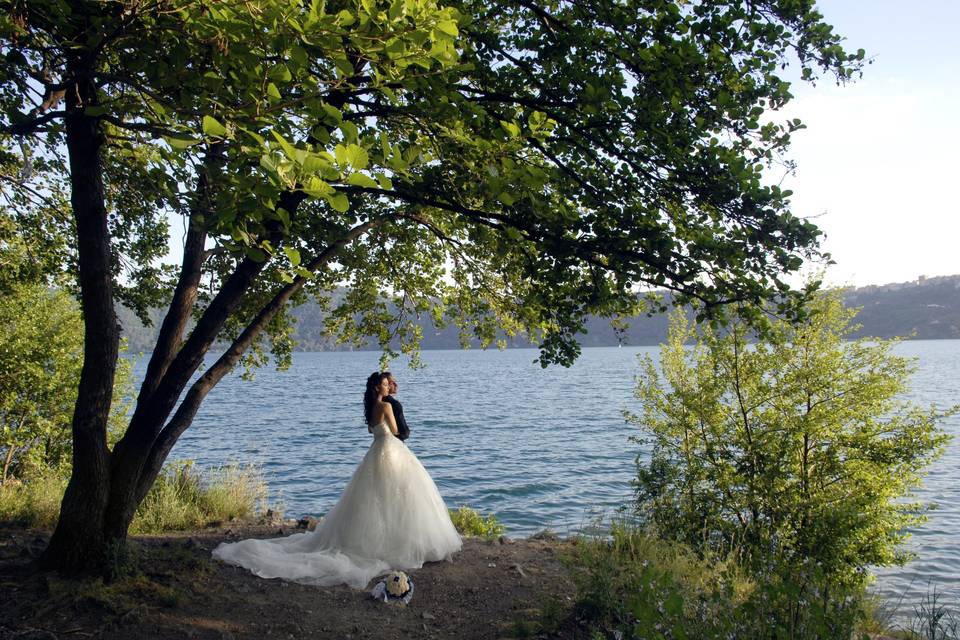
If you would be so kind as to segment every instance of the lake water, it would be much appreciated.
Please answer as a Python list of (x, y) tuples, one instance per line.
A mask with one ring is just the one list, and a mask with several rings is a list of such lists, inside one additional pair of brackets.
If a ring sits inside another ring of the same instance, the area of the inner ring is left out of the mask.
[[(638, 447), (628, 439), (638, 431), (623, 420), (622, 411), (639, 409), (632, 395), (639, 353), (658, 354), (655, 347), (587, 348), (572, 368), (540, 368), (533, 349), (498, 351), (425, 351), (423, 369), (393, 368), (401, 386), (398, 393), (413, 434), (407, 442), (432, 475), (449, 507), (464, 505), (496, 514), (512, 536), (523, 536), (548, 527), (562, 534), (574, 532), (596, 517), (629, 503)], [(173, 450), (171, 459), (194, 459), (202, 466), (215, 466), (234, 460), (262, 465), (274, 499), (282, 499), (287, 517), (324, 513), (332, 507), (370, 442), (362, 417), (361, 399), (364, 380), (378, 365), (377, 352), (294, 353), (293, 366), (287, 372), (259, 369), (253, 382), (244, 382), (236, 375), (227, 378), (209, 395), (194, 422)], [(960, 437), (931, 470), (919, 497), (939, 504), (926, 524), (915, 531), (909, 547), (919, 556), (908, 567), (881, 571), (876, 590), (895, 599), (904, 593), (903, 605), (917, 603), (931, 581), (956, 604), (960, 594)], [(911, 399), (944, 407), (960, 401), (960, 340), (904, 342), (896, 351), (919, 359)], [(960, 415), (944, 424), (946, 431), (960, 435)], [(144, 360), (135, 369), (142, 375)]]

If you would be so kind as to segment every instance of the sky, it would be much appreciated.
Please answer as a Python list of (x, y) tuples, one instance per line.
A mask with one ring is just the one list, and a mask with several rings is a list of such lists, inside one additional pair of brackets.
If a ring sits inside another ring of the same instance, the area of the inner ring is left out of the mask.
[(960, 274), (960, 206), (954, 191), (960, 184), (956, 155), (960, 149), (960, 49), (955, 45), (960, 24), (960, 0), (919, 0), (909, 3), (898, 0), (821, 0), (817, 5), (827, 21), (844, 37), (849, 50), (863, 48), (874, 63), (865, 67), (862, 79), (840, 87), (826, 77), (814, 87), (800, 83), (794, 85), (795, 100), (786, 106), (784, 116), (800, 118), (808, 128), (793, 135), (790, 156), (799, 165), (795, 176), (786, 176), (782, 185), (793, 190), (792, 209), (797, 216), (811, 217), (827, 236), (822, 245), (836, 263), (825, 272), (828, 284), (857, 286), (915, 280), (921, 275), (929, 276)]
[[(808, 128), (793, 134), (789, 157), (798, 163), (795, 175), (770, 174), (770, 179), (793, 191), (792, 210), (796, 215), (813, 220), (826, 234), (821, 246), (836, 262), (824, 273), (827, 285), (858, 286), (916, 280), (919, 276), (960, 275), (960, 202), (953, 190), (960, 185), (955, 155), (960, 152), (960, 49), (954, 45), (960, 25), (960, 0), (870, 0), (822, 0), (817, 4), (824, 17), (845, 39), (849, 50), (863, 48), (873, 61), (856, 81), (839, 87), (831, 78), (823, 78), (814, 86), (798, 81), (792, 86), (795, 97), (780, 114), (785, 118), (800, 118)], [(173, 220), (170, 257), (178, 262), (182, 254), (183, 229), (180, 220)]]

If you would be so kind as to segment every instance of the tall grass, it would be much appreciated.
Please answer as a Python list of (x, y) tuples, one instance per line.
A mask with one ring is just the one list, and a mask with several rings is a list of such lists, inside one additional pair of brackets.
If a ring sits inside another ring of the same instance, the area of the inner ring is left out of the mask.
[(68, 479), (65, 474), (48, 471), (42, 474), (34, 474), (25, 482), (15, 479), (10, 479), (0, 487), (0, 520), (19, 523), (25, 526), (37, 528), (53, 528), (59, 516), (60, 505)]
[(261, 515), (266, 511), (267, 487), (260, 470), (256, 466), (234, 464), (214, 469), (202, 474), (195, 467), (192, 461), (178, 461), (168, 467), (157, 479), (150, 492), (141, 504), (131, 526), (131, 533), (157, 533), (165, 531), (192, 529), (237, 519), (248, 519)]
[[(130, 528), (130, 533), (158, 533), (166, 531), (193, 529), (236, 519), (253, 519), (265, 514), (267, 503), (267, 485), (259, 468), (251, 465), (233, 464), (202, 472), (196, 468), (192, 461), (176, 461), (165, 468), (138, 509)], [(41, 528), (52, 528), (58, 519), (60, 504), (67, 481), (65, 474), (49, 470), (43, 473), (34, 475), (22, 482), (10, 482), (0, 487), (0, 520), (16, 522), (26, 526)]]
[(628, 523), (615, 521), (611, 525), (609, 535), (593, 535), (574, 538), (573, 550), (565, 558), (576, 592), (577, 616), (586, 621), (596, 636), (605, 637), (605, 633), (624, 638), (718, 638), (737, 637), (738, 625), (733, 615), (752, 595), (757, 586), (732, 562), (700, 558), (684, 545), (658, 538)]

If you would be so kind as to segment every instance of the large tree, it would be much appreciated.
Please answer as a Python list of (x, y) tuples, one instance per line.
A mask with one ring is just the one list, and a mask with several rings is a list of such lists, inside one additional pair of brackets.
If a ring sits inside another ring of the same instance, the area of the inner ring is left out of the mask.
[[(192, 0), (9, 0), (0, 2), (0, 40), (6, 60), (0, 80), (4, 153), (43, 158), (68, 188), (76, 241), (65, 265), (75, 273), (85, 321), (85, 356), (73, 422), (73, 473), (44, 563), (68, 571), (95, 566), (124, 540), (131, 518), (169, 452), (211, 390), (244, 356), (260, 361), (265, 337), (282, 365), (290, 355), (288, 304), (311, 294), (325, 300), (337, 286), (345, 291), (328, 312), (328, 329), (346, 341), (373, 335), (385, 349), (414, 350), (418, 336), (414, 316), (426, 313), (490, 344), (499, 332), (528, 334), (540, 347), (542, 362), (570, 363), (586, 316), (633, 313), (640, 283), (670, 289), (677, 304), (699, 299), (707, 310), (727, 302), (792, 298), (781, 277), (817, 254), (818, 229), (789, 212), (788, 193), (763, 183), (762, 167), (781, 158), (798, 123), (761, 118), (790, 99), (789, 85), (777, 75), (788, 59), (798, 60), (808, 78), (826, 70), (845, 80), (858, 68), (863, 53), (848, 54), (809, 1), (704, 1), (618, 0), (553, 1), (319, 0), (225, 0), (209, 3)], [(165, 295), (166, 312), (125, 436), (109, 450), (105, 434), (119, 334), (113, 306), (119, 300), (144, 313)], [(186, 219), (182, 262), (177, 273), (158, 267), (169, 214)], [(4, 191), (27, 201), (49, 196), (20, 175), (4, 179)], [(216, 339), (230, 344), (195, 381), (190, 380)]]

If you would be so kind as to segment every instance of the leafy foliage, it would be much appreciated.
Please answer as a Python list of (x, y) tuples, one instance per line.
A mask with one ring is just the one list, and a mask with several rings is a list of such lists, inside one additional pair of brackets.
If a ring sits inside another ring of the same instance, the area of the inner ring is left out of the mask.
[[(798, 325), (778, 320), (765, 322), (754, 344), (749, 327), (737, 322), (725, 334), (692, 326), (679, 314), (672, 319), (669, 343), (661, 349), (662, 379), (648, 358), (635, 391), (643, 406), (641, 414), (628, 417), (648, 434), (652, 455), (638, 457), (637, 513), (663, 535), (681, 540), (704, 552), (737, 553), (760, 574), (805, 588), (804, 583), (854, 589), (868, 582), (868, 567), (902, 563), (908, 556), (900, 547), (909, 527), (923, 521), (924, 504), (902, 500), (919, 484), (924, 469), (941, 450), (947, 438), (935, 424), (954, 409), (919, 408), (902, 399), (913, 363), (890, 352), (896, 341), (844, 341), (855, 328), (850, 324), (855, 312), (843, 308), (839, 293), (821, 295), (811, 305), (808, 321)], [(802, 591), (784, 596), (813, 598)]]
[[(640, 281), (673, 289), (679, 304), (697, 297), (712, 306), (730, 300), (767, 297), (786, 288), (779, 276), (815, 253), (818, 230), (788, 213), (789, 194), (761, 183), (759, 170), (784, 152), (799, 121), (760, 124), (760, 115), (789, 101), (789, 86), (777, 74), (789, 51), (797, 54), (809, 78), (826, 69), (844, 80), (856, 73), (864, 53), (848, 54), (818, 12), (802, 3), (525, 2), (521, 3), (349, 2), (344, 3), (220, 2), (213, 8), (172, 0), (163, 3), (104, 3), (94, 12), (65, 3), (52, 12), (45, 2), (6, 3), (2, 32), (9, 62), (0, 81), (7, 133), (50, 167), (41, 174), (63, 184), (62, 92), (72, 79), (70, 44), (95, 47), (97, 104), (83, 105), (84, 116), (98, 119), (109, 144), (104, 160), (118, 298), (141, 313), (170, 293), (172, 271), (153, 265), (164, 252), (168, 213), (191, 214), (224, 252), (205, 263), (213, 283), (226, 279), (243, 257), (270, 261), (264, 282), (236, 313), (227, 331), (236, 336), (278, 285), (298, 277), (313, 277), (308, 289), (321, 296), (336, 282), (352, 287), (327, 327), (344, 342), (372, 334), (386, 347), (395, 335), (412, 348), (420, 335), (407, 316), (432, 312), (491, 344), (498, 329), (527, 333), (542, 345), (544, 362), (572, 360), (586, 313), (608, 315), (637, 310), (633, 287)], [(383, 221), (322, 272), (310, 276), (310, 258), (365, 218)], [(286, 361), (284, 321), (277, 323), (277, 356)], [(7, 183), (25, 199), (29, 182), (11, 175)], [(381, 297), (391, 291), (400, 313), (388, 314)]]
[[(0, 297), (0, 426), (2, 433), (0, 448), (3, 482), (11, 475), (25, 477), (49, 467), (69, 467), (71, 454), (70, 422), (77, 396), (77, 385), (83, 360), (83, 325), (75, 302), (66, 292), (35, 283), (12, 284)], [(125, 425), (126, 404), (122, 401), (123, 395), (129, 394), (130, 362), (122, 360), (115, 391), (111, 441), (117, 438)]]
[(858, 637), (853, 632), (862, 626), (863, 614), (861, 600), (844, 590), (828, 590), (822, 598), (804, 599), (802, 587), (794, 582), (753, 576), (736, 562), (733, 555), (723, 559), (711, 554), (702, 555), (683, 543), (664, 539), (630, 522), (614, 521), (609, 536), (582, 538), (566, 560), (577, 588), (577, 611), (596, 637), (621, 637), (631, 639), (651, 638), (719, 640), (729, 638), (762, 638), (790, 640)]
[(457, 531), (464, 535), (470, 535), (493, 539), (503, 534), (505, 530), (503, 526), (493, 513), (484, 516), (474, 509), (461, 505), (457, 510), (449, 509), (451, 519)]

